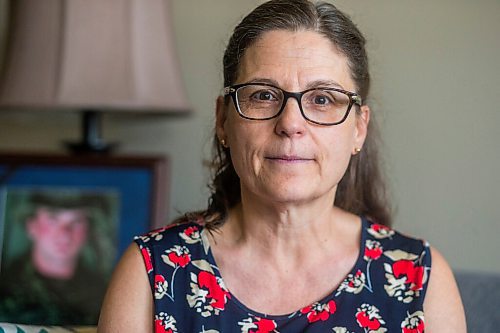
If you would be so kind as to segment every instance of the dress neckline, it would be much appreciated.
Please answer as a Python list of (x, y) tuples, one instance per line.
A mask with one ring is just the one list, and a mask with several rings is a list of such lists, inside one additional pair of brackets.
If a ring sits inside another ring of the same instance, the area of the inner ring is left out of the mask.
[[(209, 242), (208, 237), (202, 237), (202, 241), (209, 264), (215, 269), (214, 272), (217, 278), (219, 278), (229, 294), (228, 304), (233, 304), (246, 314), (252, 315), (256, 317), (265, 318), (279, 321), (280, 320), (286, 320), (293, 317), (300, 312), (302, 308), (296, 310), (296, 311), (286, 314), (277, 315), (267, 314), (251, 309), (241, 302), (226, 286), (215, 259)], [(369, 226), (368, 220), (363, 216), (360, 217), (361, 223), (361, 233), (358, 256), (352, 267), (337, 286), (325, 297), (310, 304), (310, 306), (317, 303), (324, 304), (339, 297), (341, 295), (336, 295), (343, 281), (347, 279), (349, 275), (355, 275), (363, 261), (364, 253), (364, 249), (367, 237), (367, 230)]]

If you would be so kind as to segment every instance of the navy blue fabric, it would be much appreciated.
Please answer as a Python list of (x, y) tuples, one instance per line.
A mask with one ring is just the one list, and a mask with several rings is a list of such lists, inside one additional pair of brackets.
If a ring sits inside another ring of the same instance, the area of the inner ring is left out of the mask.
[(155, 303), (155, 332), (298, 332), (329, 332), (340, 333), (359, 332), (370, 333), (393, 332), (413, 333), (424, 332), (423, 302), (430, 272), (431, 262), (430, 250), (426, 242), (405, 236), (386, 227), (362, 219), (362, 233), (359, 256), (354, 266), (343, 282), (327, 297), (288, 315), (275, 316), (257, 312), (248, 308), (226, 289), (216, 263), (212, 255), (203, 226), (196, 223), (186, 223), (167, 227), (135, 238), (144, 258)]

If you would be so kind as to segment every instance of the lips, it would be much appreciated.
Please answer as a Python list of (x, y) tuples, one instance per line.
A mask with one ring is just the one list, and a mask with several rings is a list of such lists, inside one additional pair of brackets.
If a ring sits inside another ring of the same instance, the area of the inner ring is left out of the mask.
[(301, 156), (293, 155), (277, 155), (275, 156), (267, 156), (266, 159), (278, 162), (288, 163), (292, 163), (305, 162), (311, 161), (314, 159)]

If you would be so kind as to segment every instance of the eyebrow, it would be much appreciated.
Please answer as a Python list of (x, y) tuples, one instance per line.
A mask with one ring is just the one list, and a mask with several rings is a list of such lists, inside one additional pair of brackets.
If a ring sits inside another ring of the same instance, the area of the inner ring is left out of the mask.
[[(336, 81), (334, 80), (314, 80), (316, 81), (309, 82), (306, 86), (306, 90), (312, 88), (331, 88), (331, 87), (340, 89), (345, 90), (345, 88)], [(246, 82), (248, 83), (261, 83), (270, 84), (274, 86), (279, 87), (281, 88), (277, 81), (267, 78), (255, 78)]]
[(246, 82), (248, 83), (261, 83), (270, 84), (279, 87), (279, 86), (278, 82), (272, 79), (266, 78), (255, 78)]
[(306, 87), (307, 89), (312, 88), (317, 88), (321, 87), (326, 88), (338, 88), (344, 90), (345, 90), (345, 88), (335, 80), (314, 80), (316, 81), (309, 82)]

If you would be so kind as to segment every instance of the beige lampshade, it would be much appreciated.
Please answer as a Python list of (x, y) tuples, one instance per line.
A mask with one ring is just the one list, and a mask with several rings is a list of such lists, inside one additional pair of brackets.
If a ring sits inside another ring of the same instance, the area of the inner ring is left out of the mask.
[(113, 110), (140, 112), (185, 112), (189, 109), (174, 46), (169, 0), (15, 0), (10, 2), (11, 13), (5, 65), (0, 81), (0, 107), (34, 107), (39, 108)]

